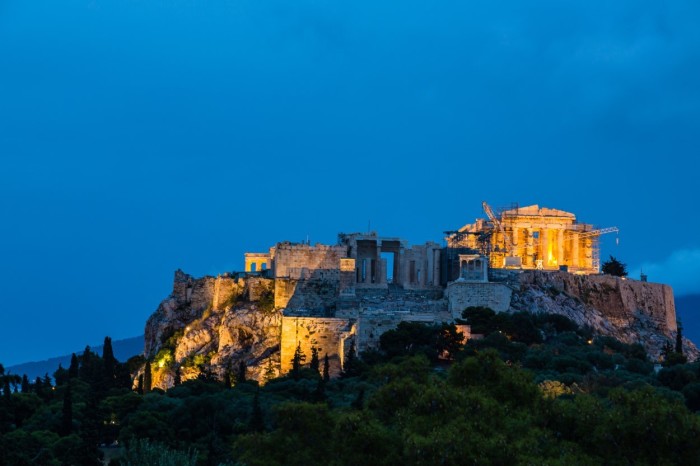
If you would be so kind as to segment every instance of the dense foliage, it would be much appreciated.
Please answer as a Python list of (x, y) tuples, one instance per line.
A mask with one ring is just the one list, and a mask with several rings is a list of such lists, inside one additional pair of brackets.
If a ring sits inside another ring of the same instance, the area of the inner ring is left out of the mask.
[(700, 410), (700, 363), (684, 364), (680, 348), (669, 345), (666, 363), (658, 372), (641, 347), (598, 336), (558, 315), (498, 314), (487, 308), (468, 308), (462, 316), (483, 339), (471, 339), (465, 347), (455, 326), (405, 323), (381, 336), (380, 350), (356, 356), (352, 349), (342, 377), (329, 381), (327, 360), (315, 354), (294, 354), (295, 369), (289, 376), (273, 379), (261, 387), (239, 375), (220, 383), (209, 378), (185, 381), (165, 392), (147, 389), (148, 381), (141, 378), (140, 393), (133, 389), (130, 375), (146, 374), (146, 361), (137, 358), (121, 365), (114, 358), (106, 342), (103, 358), (88, 350), (74, 358), (70, 368), (32, 382), (0, 370), (0, 465), (97, 465), (104, 454), (114, 465), (169, 465), (422, 464), (534, 464), (557, 465), (695, 464), (700, 456), (700, 419), (694, 411)]

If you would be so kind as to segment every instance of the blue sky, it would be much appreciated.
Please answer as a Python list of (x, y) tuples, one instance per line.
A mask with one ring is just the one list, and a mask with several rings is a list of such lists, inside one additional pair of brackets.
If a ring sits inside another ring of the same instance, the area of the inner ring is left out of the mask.
[(141, 334), (146, 319), (170, 290), (173, 271), (179, 267), (198, 276), (242, 268), (244, 251), (261, 251), (280, 240), (334, 243), (337, 232), (365, 230), (368, 222), (382, 234), (407, 237), (412, 243), (441, 239), (441, 233), (482, 217), (481, 200), (498, 206), (538, 204), (575, 212), (581, 221), (620, 228), (619, 246), (610, 235), (603, 241), (603, 253), (620, 257), (635, 274), (642, 267), (653, 281), (669, 281), (680, 295), (700, 292), (700, 221), (697, 214), (698, 152), (700, 133), (700, 6), (697, 2), (621, 1), (494, 1), (382, 2), (135, 0), (6, 0), (0, 3), (0, 300), (0, 361), (6, 365), (68, 352), (110, 336), (120, 338)]

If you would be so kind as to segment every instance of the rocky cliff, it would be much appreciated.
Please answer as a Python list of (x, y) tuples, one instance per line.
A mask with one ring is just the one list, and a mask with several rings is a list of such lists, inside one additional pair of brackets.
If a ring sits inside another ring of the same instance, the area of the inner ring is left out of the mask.
[(274, 280), (255, 277), (245, 279), (228, 276), (194, 278), (178, 270), (175, 274), (173, 292), (161, 303), (156, 311), (148, 320), (145, 333), (145, 356), (153, 361), (153, 387), (166, 388), (172, 385), (177, 369), (183, 381), (204, 374), (220, 379), (237, 372), (241, 361), (247, 366), (247, 377), (262, 381), (266, 371), (268, 376), (278, 376), (281, 323), (281, 311), (274, 310)]
[[(281, 310), (275, 310), (275, 280), (258, 277), (239, 278), (227, 275), (196, 279), (178, 270), (175, 274), (173, 290), (148, 320), (145, 335), (145, 354), (152, 362), (153, 386), (163, 388), (172, 386), (177, 370), (182, 380), (208, 375), (221, 379), (238, 371), (241, 361), (247, 368), (246, 377), (260, 381), (279, 375), (281, 347), (291, 353), (300, 341), (317, 346), (334, 361), (343, 357), (343, 345), (326, 334), (337, 331), (338, 320), (325, 316), (314, 321), (315, 330), (302, 335), (296, 325), (287, 329), (287, 341), (283, 341), (283, 316)], [(503, 271), (493, 274), (494, 286), (508, 288), (503, 308), (512, 311), (546, 312), (564, 315), (581, 325), (589, 325), (598, 333), (612, 336), (624, 342), (643, 344), (652, 358), (657, 359), (664, 343), (675, 341), (677, 329), (672, 289), (666, 285), (627, 280), (609, 276), (575, 275), (564, 272), (525, 271), (521, 273)], [(438, 292), (435, 297), (421, 296), (418, 304), (412, 294), (402, 295), (400, 312), (420, 305), (425, 311), (421, 316), (424, 322), (428, 310), (436, 322), (449, 318), (448, 305), (462, 303)], [(360, 320), (363, 333), (381, 333), (394, 327), (402, 320), (412, 320), (407, 316), (397, 319), (368, 319), (364, 310), (345, 310), (343, 329)], [(691, 360), (699, 357), (698, 349), (686, 339), (685, 350)], [(481, 295), (465, 284), (459, 294), (470, 293), (477, 302)]]
[[(652, 359), (659, 358), (662, 346), (668, 341), (675, 342), (677, 329), (675, 307), (672, 288), (666, 285), (644, 282), (605, 275), (575, 275), (564, 272), (525, 271), (519, 275), (520, 288), (512, 294), (510, 310), (554, 313), (564, 315), (581, 325), (588, 325), (594, 328), (596, 332), (614, 337), (626, 343), (642, 343)], [(693, 343), (685, 339), (685, 351), (691, 360), (696, 359), (700, 353)]]

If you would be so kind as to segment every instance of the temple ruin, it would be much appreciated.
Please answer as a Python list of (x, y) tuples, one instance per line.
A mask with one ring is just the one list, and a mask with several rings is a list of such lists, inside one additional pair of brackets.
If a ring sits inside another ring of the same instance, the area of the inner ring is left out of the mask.
[(600, 262), (598, 238), (603, 234), (617, 231), (616, 227), (599, 229), (590, 224), (577, 222), (575, 214), (569, 212), (532, 205), (525, 207), (515, 207), (501, 212), (498, 216), (484, 202), (484, 209), (489, 218), (481, 218), (453, 232), (448, 232), (446, 239), (449, 248), (466, 248), (480, 251), (489, 258), (491, 267), (500, 268), (558, 270), (562, 269), (573, 273), (588, 274), (599, 272)]
[(518, 275), (522, 269), (562, 270), (578, 274), (590, 274), (599, 272), (598, 239), (601, 234), (618, 229), (597, 230), (592, 224), (578, 223), (574, 214), (560, 210), (533, 206), (503, 210), (497, 216), (485, 202), (483, 206), (489, 219), (478, 219), (456, 231), (447, 232), (444, 245), (433, 242), (410, 246), (403, 238), (379, 236), (376, 232), (340, 234), (336, 245), (283, 242), (277, 243), (266, 252), (245, 254), (245, 274), (274, 280), (274, 308), (282, 310), (281, 351), (281, 372), (286, 372), (298, 344), (307, 355), (313, 346), (331, 358), (332, 372), (338, 373), (350, 346), (362, 351), (378, 346), (380, 334), (405, 321), (431, 323), (454, 322), (468, 306), (487, 306), (497, 311), (509, 309), (512, 294), (518, 287)]

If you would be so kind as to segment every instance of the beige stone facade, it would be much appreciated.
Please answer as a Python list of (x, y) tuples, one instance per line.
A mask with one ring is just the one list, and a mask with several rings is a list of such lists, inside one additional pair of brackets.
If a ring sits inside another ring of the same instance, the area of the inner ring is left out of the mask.
[[(502, 211), (499, 219), (503, 231), (487, 219), (477, 219), (474, 223), (465, 225), (447, 238), (448, 246), (472, 248), (489, 254), (491, 267), (497, 268), (512, 267), (527, 269), (559, 270), (564, 265), (570, 272), (583, 273), (599, 273), (599, 267), (597, 235), (593, 234), (596, 230), (592, 224), (578, 223), (573, 213), (532, 205)], [(484, 246), (484, 238), (489, 242)], [(483, 251), (486, 245), (489, 251)]]

